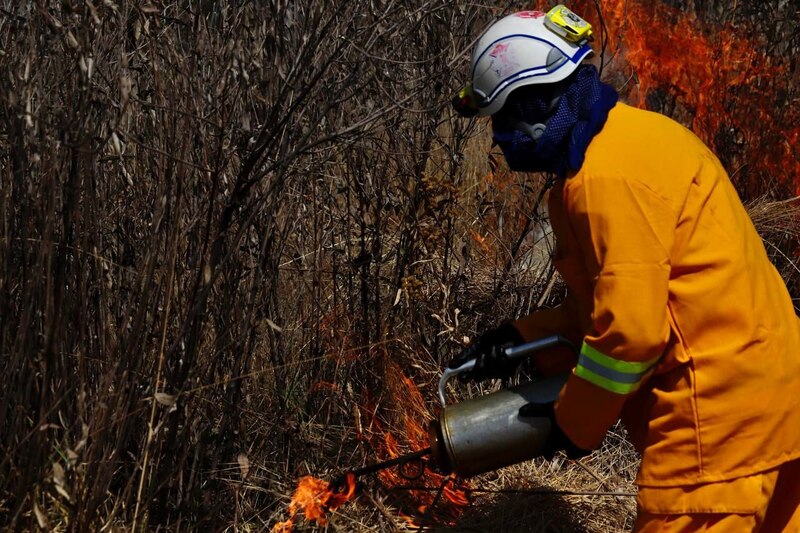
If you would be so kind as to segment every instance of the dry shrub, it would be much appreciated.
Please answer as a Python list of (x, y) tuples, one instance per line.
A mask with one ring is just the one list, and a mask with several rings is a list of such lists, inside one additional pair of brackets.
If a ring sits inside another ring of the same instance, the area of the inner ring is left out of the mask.
[(765, 196), (750, 201), (746, 205), (749, 214), (764, 241), (768, 253), (786, 282), (795, 303), (795, 308), (800, 310), (800, 197), (784, 200), (775, 200)]

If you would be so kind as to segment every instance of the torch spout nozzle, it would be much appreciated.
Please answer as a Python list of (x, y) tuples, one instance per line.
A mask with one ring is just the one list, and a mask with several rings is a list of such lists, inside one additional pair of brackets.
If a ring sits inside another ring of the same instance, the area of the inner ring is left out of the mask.
[(403, 455), (397, 457), (389, 460), (372, 464), (353, 470), (353, 472), (357, 477), (360, 476), (374, 473), (385, 469), (403, 465), (410, 462), (417, 461), (431, 453), (431, 447), (426, 448), (418, 451)]
[(337, 477), (330, 483), (333, 488), (346, 486), (346, 475), (351, 474), (356, 478), (366, 475), (372, 474), (389, 468), (398, 467), (401, 475), (408, 479), (416, 479), (424, 472), (424, 462), (421, 460), (432, 453), (431, 446), (423, 449), (391, 459), (384, 461), (367, 465), (350, 471)]

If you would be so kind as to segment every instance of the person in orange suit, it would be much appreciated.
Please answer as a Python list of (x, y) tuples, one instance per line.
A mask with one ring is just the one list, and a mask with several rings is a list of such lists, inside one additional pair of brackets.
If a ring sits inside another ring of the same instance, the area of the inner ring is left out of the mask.
[(597, 448), (612, 425), (621, 418), (641, 458), (635, 531), (800, 531), (800, 322), (784, 282), (768, 258), (765, 248), (720, 161), (693, 133), (667, 117), (624, 105), (613, 88), (601, 82), (596, 68), (588, 62), (590, 25), (560, 5), (547, 14), (528, 10), (494, 22), (478, 41), (472, 57), (471, 82), (453, 101), (457, 111), (466, 116), (491, 116), (493, 138), (513, 171), (544, 172), (555, 177), (548, 199), (550, 222), (557, 241), (554, 264), (569, 288), (563, 305), (526, 316), (486, 332), (449, 365), (456, 368), (469, 359), (477, 359), (469, 379), (500, 378), (515, 370), (500, 348), (554, 334), (564, 335), (580, 347), (578, 356), (552, 352), (536, 358), (536, 365), (543, 374), (569, 370), (570, 374), (554, 406), (528, 405), (519, 416), (550, 414), (555, 424), (547, 451), (562, 450), (575, 459)]

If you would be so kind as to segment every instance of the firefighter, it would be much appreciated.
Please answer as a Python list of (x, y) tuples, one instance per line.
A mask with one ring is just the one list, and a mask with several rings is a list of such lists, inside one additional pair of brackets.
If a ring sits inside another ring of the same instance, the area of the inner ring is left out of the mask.
[(528, 405), (519, 416), (550, 414), (555, 422), (548, 451), (564, 450), (573, 459), (598, 448), (608, 429), (621, 418), (641, 458), (635, 531), (800, 531), (800, 323), (782, 278), (770, 262), (762, 242), (719, 160), (693, 133), (665, 116), (624, 105), (613, 88), (599, 80), (597, 68), (590, 63), (590, 25), (559, 5), (548, 13), (529, 11), (513, 14), (494, 23), (477, 42), (472, 59), (471, 82), (453, 101), (462, 116), (490, 116), (494, 140), (513, 171), (544, 172), (555, 177), (548, 199), (550, 222), (557, 241), (554, 262), (569, 291), (560, 307), (533, 313), (485, 333), (448, 365), (454, 369), (468, 359), (478, 358), (469, 379), (502, 378), (515, 371), (500, 348), (554, 334), (564, 335), (580, 347), (578, 356), (561, 353), (542, 354), (534, 361), (542, 374), (571, 371), (557, 402), (552, 406)]

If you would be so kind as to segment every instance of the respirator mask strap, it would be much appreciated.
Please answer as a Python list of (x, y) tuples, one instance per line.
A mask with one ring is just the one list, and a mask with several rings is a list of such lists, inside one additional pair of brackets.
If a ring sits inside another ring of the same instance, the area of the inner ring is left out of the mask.
[[(560, 94), (553, 97), (548, 107), (546, 114), (545, 123), (539, 122), (532, 124), (525, 121), (518, 116), (517, 113), (506, 115), (502, 120), (508, 127), (519, 131), (525, 134), (529, 137), (536, 143), (542, 138), (547, 128), (547, 122), (553, 114), (556, 109), (561, 98)], [(494, 141), (493, 145), (498, 144)]]
[(546, 124), (542, 123), (531, 124), (517, 119), (512, 121), (513, 127), (529, 136), (534, 142), (538, 142), (539, 140), (544, 134), (546, 130)]

